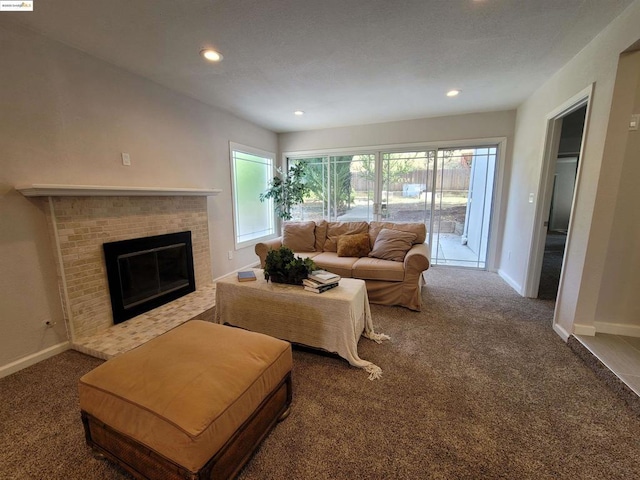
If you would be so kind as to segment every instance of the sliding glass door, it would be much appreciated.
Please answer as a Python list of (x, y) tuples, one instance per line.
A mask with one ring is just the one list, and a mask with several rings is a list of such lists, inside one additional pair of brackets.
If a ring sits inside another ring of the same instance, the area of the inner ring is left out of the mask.
[(306, 180), (310, 193), (302, 204), (293, 212), (295, 220), (315, 220), (326, 219), (330, 221), (370, 221), (374, 219), (375, 180), (375, 155), (365, 154), (357, 155), (327, 156), (308, 158), (301, 158), (289, 159), (289, 163), (294, 162), (303, 162), (306, 166)]
[(493, 191), (497, 154), (497, 146), (448, 149), (439, 149), (437, 163), (439, 168), (436, 180), (437, 187), (431, 240), (432, 264), (470, 267), (482, 269), (486, 268), (490, 223), (493, 201)]
[(379, 210), (381, 219), (393, 222), (421, 222), (426, 224), (429, 231), (430, 227), (433, 205), (434, 178), (436, 151), (381, 152), (381, 173), (380, 206)]
[(383, 151), (337, 155), (323, 155), (311, 157), (290, 157), (287, 162), (303, 162), (306, 166), (306, 177), (310, 192), (303, 204), (298, 206), (293, 213), (295, 220), (363, 221), (422, 222), (427, 226), (427, 241), (431, 247), (432, 264), (486, 268), (486, 262), (497, 153), (497, 146), (481, 147)]

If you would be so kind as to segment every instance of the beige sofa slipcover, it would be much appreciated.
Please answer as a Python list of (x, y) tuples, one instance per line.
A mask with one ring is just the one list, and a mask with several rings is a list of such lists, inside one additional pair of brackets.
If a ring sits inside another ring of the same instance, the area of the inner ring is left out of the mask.
[[(421, 289), (424, 284), (423, 272), (430, 267), (430, 250), (426, 242), (426, 226), (421, 223), (361, 222), (328, 222), (323, 220), (318, 222), (290, 222), (285, 224), (282, 237), (256, 244), (255, 252), (260, 259), (260, 266), (264, 267), (266, 256), (270, 249), (278, 249), (281, 245), (289, 246), (297, 256), (312, 258), (318, 267), (345, 277), (365, 280), (370, 303), (386, 305), (399, 305), (417, 311), (421, 310)], [(414, 233), (416, 238), (401, 262), (369, 257), (352, 257), (338, 256), (338, 244), (340, 236), (367, 233), (369, 237), (369, 248), (373, 248), (379, 233), (384, 229)]]

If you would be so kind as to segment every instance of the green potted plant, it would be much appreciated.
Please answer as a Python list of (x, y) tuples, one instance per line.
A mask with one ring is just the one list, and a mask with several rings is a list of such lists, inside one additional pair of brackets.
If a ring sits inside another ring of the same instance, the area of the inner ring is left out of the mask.
[(277, 169), (279, 176), (276, 176), (269, 182), (267, 191), (259, 195), (261, 203), (268, 199), (273, 199), (276, 213), (282, 220), (292, 220), (291, 211), (292, 207), (304, 201), (304, 196), (308, 193), (309, 189), (305, 181), (305, 164), (301, 162), (291, 165), (286, 175), (281, 168)]
[(273, 249), (268, 252), (265, 260), (264, 273), (264, 278), (268, 281), (270, 280), (275, 283), (281, 283), (297, 285), (301, 285), (303, 279), (307, 278), (309, 273), (317, 268), (311, 258), (304, 259), (295, 255), (291, 249), (282, 245), (279, 249)]

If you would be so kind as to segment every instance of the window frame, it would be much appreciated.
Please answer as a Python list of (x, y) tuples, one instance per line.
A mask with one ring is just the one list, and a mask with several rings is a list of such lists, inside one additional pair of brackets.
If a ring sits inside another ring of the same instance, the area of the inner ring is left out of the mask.
[[(238, 241), (239, 219), (239, 209), (237, 200), (236, 172), (237, 170), (235, 152), (251, 155), (268, 161), (269, 167), (269, 178), (272, 178), (276, 171), (276, 153), (229, 141), (229, 152), (231, 181), (233, 228), (234, 249), (237, 250), (255, 245), (260, 242), (278, 237), (278, 226), (273, 206), (273, 202), (270, 198), (264, 202), (268, 205), (267, 210), (270, 216), (269, 223), (271, 232), (268, 234), (242, 241)], [(264, 190), (256, 193), (256, 198), (268, 188), (265, 182)]]

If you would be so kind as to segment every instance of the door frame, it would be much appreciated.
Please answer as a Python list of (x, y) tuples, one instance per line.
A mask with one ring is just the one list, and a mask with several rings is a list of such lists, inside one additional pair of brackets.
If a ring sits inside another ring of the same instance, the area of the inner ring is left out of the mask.
[(564, 276), (566, 253), (569, 249), (572, 235), (576, 199), (580, 188), (582, 167), (583, 166), (582, 155), (588, 130), (588, 123), (590, 114), (594, 84), (593, 83), (555, 109), (546, 116), (547, 124), (544, 144), (543, 163), (539, 183), (536, 210), (534, 220), (531, 244), (529, 254), (524, 292), (525, 296), (537, 299), (548, 227), (544, 225), (548, 218), (553, 191), (553, 184), (561, 134), (563, 118), (586, 105), (585, 120), (582, 135), (575, 183), (561, 273), (559, 282), (556, 306), (557, 311), (558, 301), (561, 297), (564, 280)]

